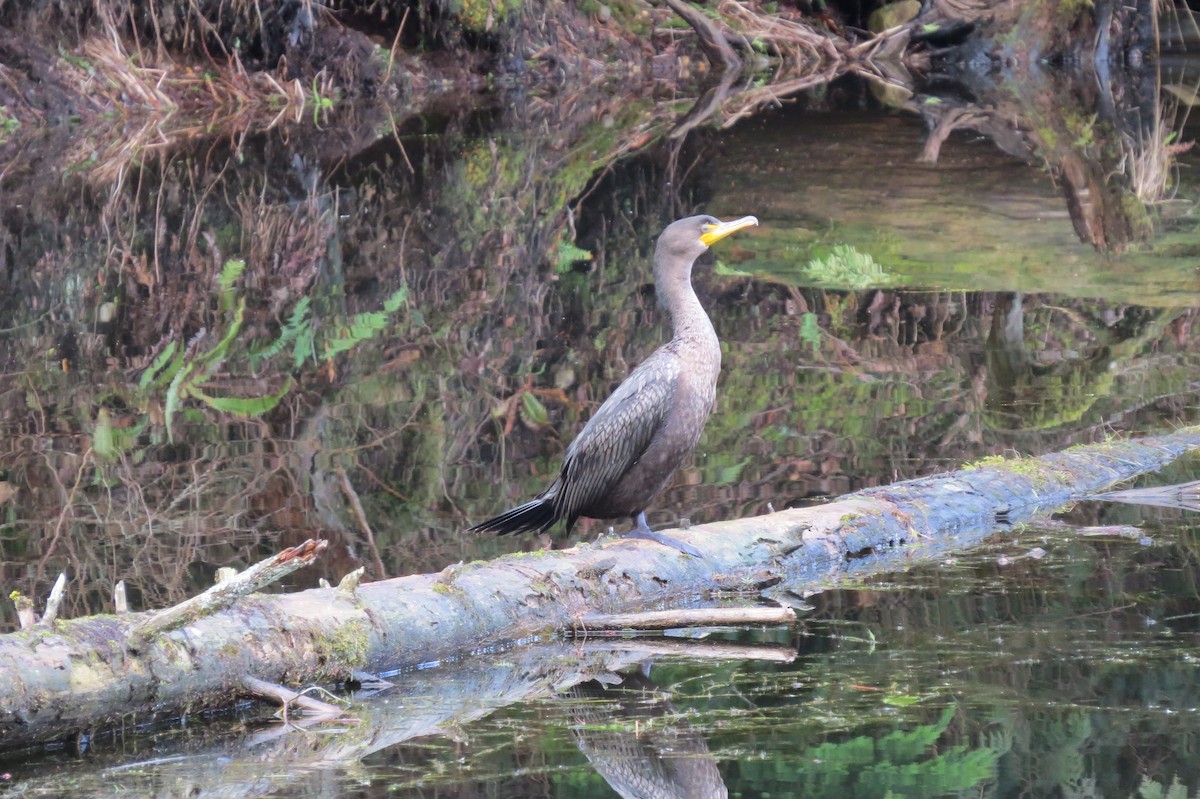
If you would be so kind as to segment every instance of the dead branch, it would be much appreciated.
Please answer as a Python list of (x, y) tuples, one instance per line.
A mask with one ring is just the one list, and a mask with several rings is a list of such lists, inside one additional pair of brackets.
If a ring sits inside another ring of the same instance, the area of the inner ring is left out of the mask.
[(157, 636), (203, 617), (210, 616), (227, 608), (239, 599), (257, 591), (298, 569), (311, 564), (326, 547), (328, 542), (309, 539), (298, 546), (287, 549), (253, 566), (235, 577), (220, 582), (203, 593), (169, 608), (155, 613), (132, 629), (129, 635), (130, 647), (136, 649)]
[(576, 635), (585, 635), (589, 632), (604, 630), (662, 630), (689, 627), (762, 625), (785, 625), (796, 621), (796, 613), (790, 608), (751, 607), (747, 608), (708, 608), (617, 614), (589, 614), (580, 619), (578, 626), (574, 630)]

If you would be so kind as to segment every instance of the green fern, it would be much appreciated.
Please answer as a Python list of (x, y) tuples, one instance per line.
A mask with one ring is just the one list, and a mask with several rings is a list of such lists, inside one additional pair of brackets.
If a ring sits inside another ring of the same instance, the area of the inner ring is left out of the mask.
[(342, 330), (338, 336), (325, 342), (321, 352), (322, 359), (329, 358), (353, 348), (363, 341), (374, 337), (387, 327), (393, 314), (402, 306), (407, 296), (407, 287), (403, 286), (386, 299), (382, 311), (359, 313), (351, 320), (348, 328)]
[(289, 376), (282, 387), (275, 393), (261, 397), (217, 397), (207, 394), (197, 387), (192, 387), (189, 393), (215, 410), (247, 417), (261, 416), (274, 408), (292, 388), (294, 383), (293, 379)]
[(139, 388), (144, 391), (148, 390), (152, 385), (164, 384), (174, 378), (183, 361), (183, 352), (180, 351), (174, 361), (170, 360), (179, 348), (177, 341), (171, 341), (159, 354), (147, 369), (143, 372), (139, 381)]
[(810, 312), (802, 314), (801, 327), (799, 333), (800, 339), (811, 347), (814, 354), (819, 352), (822, 334), (819, 324), (817, 314)]
[(858, 289), (893, 284), (894, 279), (870, 254), (857, 251), (852, 245), (839, 244), (825, 257), (811, 259), (804, 269), (810, 277), (820, 283), (848, 289)]
[(246, 264), (243, 259), (230, 259), (225, 262), (221, 273), (218, 278), (218, 283), (220, 292), (219, 299), (221, 310), (227, 312), (233, 309), (237, 296), (235, 290), (235, 284), (245, 270)]
[(582, 261), (591, 261), (594, 257), (592, 253), (566, 241), (560, 241), (557, 250), (556, 261), (554, 269), (556, 273), (563, 274), (570, 271), (574, 263)]
[(251, 354), (250, 357), (252, 369), (257, 369), (261, 363), (278, 355), (286, 348), (288, 344), (293, 342), (300, 336), (302, 328), (309, 323), (308, 315), (311, 304), (309, 297), (305, 296), (297, 302), (277, 338), (266, 347)]

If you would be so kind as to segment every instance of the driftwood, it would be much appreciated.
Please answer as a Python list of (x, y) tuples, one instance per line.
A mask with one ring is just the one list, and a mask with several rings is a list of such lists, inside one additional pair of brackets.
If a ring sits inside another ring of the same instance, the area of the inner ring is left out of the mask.
[(671, 532), (705, 554), (698, 559), (647, 541), (616, 540), (559, 551), (509, 556), (491, 562), (454, 565), (437, 574), (418, 575), (341, 589), (321, 588), (283, 595), (249, 595), (231, 606), (130, 645), (132, 634), (156, 614), (138, 613), (60, 621), (0, 637), (0, 748), (11, 749), (163, 713), (229, 703), (250, 684), (299, 685), (345, 680), (362, 671), (381, 673), (482, 653), (558, 631), (578, 630), (587, 614), (627, 612), (651, 606), (696, 606), (699, 598), (721, 591), (754, 592), (768, 588), (783, 601), (824, 587), (843, 574), (871, 570), (874, 552), (886, 569), (897, 569), (896, 553), (911, 561), (971, 542), (984, 534), (1049, 514), (1062, 503), (1100, 491), (1140, 473), (1157, 469), (1200, 444), (1200, 428), (1190, 428), (1167, 435), (1081, 447), (1039, 458), (989, 461), (975, 468), (858, 492), (824, 505)]

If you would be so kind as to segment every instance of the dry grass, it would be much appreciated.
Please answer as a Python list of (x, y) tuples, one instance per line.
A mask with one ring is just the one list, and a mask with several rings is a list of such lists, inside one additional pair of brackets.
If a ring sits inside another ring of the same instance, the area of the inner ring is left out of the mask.
[(1145, 136), (1140, 133), (1136, 139), (1129, 135), (1121, 136), (1125, 170), (1133, 193), (1143, 203), (1149, 205), (1159, 204), (1172, 199), (1177, 182), (1175, 178), (1178, 168), (1177, 159), (1180, 154), (1189, 151), (1194, 145), (1194, 141), (1181, 142), (1177, 139), (1183, 128), (1182, 120), (1177, 122), (1178, 108), (1177, 103), (1167, 101), (1159, 103), (1156, 109), (1156, 118), (1147, 128), (1149, 132)]
[(158, 149), (168, 149), (194, 138), (211, 136), (213, 129), (244, 131), (269, 129), (286, 120), (299, 122), (312, 114), (315, 120), (332, 107), (337, 91), (329, 74), (322, 72), (310, 88), (297, 80), (285, 81), (265, 72), (247, 72), (235, 54), (225, 65), (211, 69), (175, 61), (161, 48), (130, 51), (114, 26), (106, 25), (100, 34), (87, 38), (70, 51), (63, 50), (59, 66), (67, 84), (89, 101), (94, 109), (108, 116), (123, 135), (106, 137), (99, 146), (85, 137), (65, 156), (69, 169), (86, 170), (93, 185), (121, 185), (127, 169)]
[(717, 8), (717, 13), (730, 28), (753, 45), (764, 49), (778, 56), (784, 63), (784, 68), (788, 74), (798, 71), (808, 73), (819, 71), (826, 60), (841, 60), (834, 37), (816, 31), (811, 25), (782, 17), (758, 13), (737, 0), (721, 0)]

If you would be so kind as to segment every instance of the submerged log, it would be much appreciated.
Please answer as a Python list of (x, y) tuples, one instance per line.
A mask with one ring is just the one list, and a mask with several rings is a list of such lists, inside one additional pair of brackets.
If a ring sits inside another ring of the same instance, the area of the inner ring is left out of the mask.
[[(1059, 506), (1165, 464), (1200, 445), (1200, 427), (1166, 435), (1080, 447), (1038, 458), (987, 461), (955, 472), (857, 492), (824, 505), (671, 531), (705, 554), (699, 559), (646, 541), (622, 539), (560, 551), (512, 555), (494, 561), (450, 566), (441, 572), (382, 581), (351, 589), (319, 588), (283, 595), (251, 595), (226, 608), (146, 638), (147, 613), (81, 618), (0, 636), (0, 749), (12, 749), (165, 713), (229, 703), (257, 679), (276, 685), (300, 685), (349, 679), (356, 671), (383, 672), (455, 658), (562, 630), (578, 629), (587, 614), (626, 612), (651, 606), (695, 606), (699, 597), (726, 590), (757, 590), (783, 583), (792, 595), (817, 589), (844, 572), (870, 570), (872, 553), (902, 553), (914, 560), (973, 542), (989, 532), (1048, 515)], [(881, 568), (896, 569), (896, 558), (883, 558)]]

